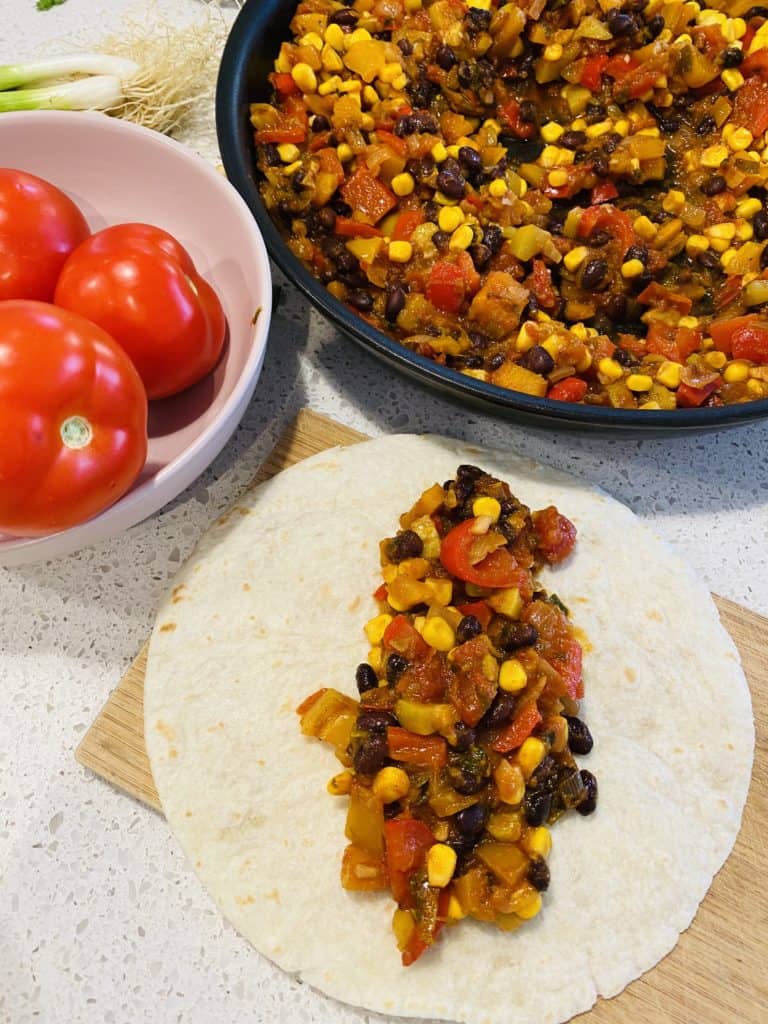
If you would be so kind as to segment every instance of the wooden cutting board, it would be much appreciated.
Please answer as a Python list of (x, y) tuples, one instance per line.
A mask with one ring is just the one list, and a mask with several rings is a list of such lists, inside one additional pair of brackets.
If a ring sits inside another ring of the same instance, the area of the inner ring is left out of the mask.
[[(756, 752), (752, 783), (740, 833), (731, 856), (717, 876), (694, 921), (671, 954), (612, 1001), (599, 1000), (595, 1007), (578, 1019), (584, 1024), (768, 1024), (768, 843), (763, 836), (768, 820), (768, 621), (724, 598), (715, 597), (721, 619), (736, 643), (751, 688), (756, 727)], [(144, 745), (143, 730), (143, 688), (148, 643), (146, 643), (76, 750), (77, 761), (139, 800), (161, 812)], [(287, 429), (253, 481), (254, 485), (307, 457), (332, 446), (355, 443), (365, 436), (309, 410), (303, 410)], [(675, 834), (666, 837), (668, 842), (675, 843)], [(695, 679), (691, 698), (695, 700)]]

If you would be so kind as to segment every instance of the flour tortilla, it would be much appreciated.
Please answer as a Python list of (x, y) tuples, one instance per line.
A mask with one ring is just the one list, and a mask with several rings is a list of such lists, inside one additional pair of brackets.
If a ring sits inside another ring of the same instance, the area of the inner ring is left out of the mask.
[[(225, 915), (259, 952), (331, 997), (385, 1014), (513, 1024), (560, 1022), (588, 1009), (599, 995), (610, 998), (667, 954), (690, 921), (737, 836), (750, 776), (754, 738), (749, 692), (733, 645), (707, 592), (681, 561), (624, 506), (575, 479), (512, 455), (468, 447), (439, 437), (393, 436), (319, 454), (262, 485), (206, 535), (161, 610), (153, 633), (145, 686), (146, 745), (165, 815), (198, 875)], [(402, 969), (391, 929), (393, 902), (386, 894), (349, 894), (338, 881), (347, 800), (329, 797), (324, 786), (339, 766), (326, 744), (300, 735), (295, 706), (321, 685), (355, 694), (354, 669), (368, 652), (362, 626), (376, 610), (370, 594), (378, 584), (378, 540), (395, 532), (398, 518), (428, 485), (448, 478), (468, 461), (502, 478), (531, 509), (556, 504), (579, 528), (576, 553), (565, 565), (542, 574), (544, 585), (562, 598), (595, 647), (586, 657), (584, 715), (595, 738), (594, 751), (581, 762), (598, 776), (601, 800), (593, 817), (568, 816), (553, 827), (552, 882), (541, 915), (513, 934), (465, 919), (413, 967)]]

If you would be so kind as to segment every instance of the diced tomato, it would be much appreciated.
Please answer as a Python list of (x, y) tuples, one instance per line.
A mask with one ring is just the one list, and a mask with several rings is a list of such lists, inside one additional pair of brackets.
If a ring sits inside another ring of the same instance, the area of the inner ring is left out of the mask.
[(378, 223), (398, 202), (392, 192), (377, 178), (368, 171), (365, 167), (361, 166), (355, 172), (340, 188), (344, 201), (356, 211), (373, 223)]
[(532, 518), (537, 537), (536, 548), (547, 563), (557, 564), (563, 561), (571, 552), (575, 544), (577, 532), (574, 524), (552, 505), (542, 510), (533, 512)]
[(338, 235), (346, 237), (361, 237), (365, 238), (378, 237), (382, 236), (382, 232), (377, 228), (371, 225), (349, 218), (337, 216), (334, 227), (334, 232)]
[(403, 655), (407, 660), (412, 661), (424, 658), (431, 648), (411, 624), (405, 615), (397, 615), (387, 627), (383, 635), (382, 644), (386, 650), (396, 652)]
[(321, 172), (335, 175), (340, 183), (344, 178), (344, 169), (338, 157), (336, 149), (332, 147), (321, 147), (315, 154)]
[(676, 392), (677, 406), (684, 408), (691, 408), (700, 406), (714, 393), (721, 384), (720, 378), (717, 379), (702, 387), (694, 387), (682, 382)]
[(546, 397), (553, 400), (568, 402), (578, 402), (582, 400), (587, 390), (587, 383), (583, 380), (574, 376), (559, 381), (548, 390)]
[(613, 93), (626, 92), (630, 99), (638, 99), (653, 89), (662, 72), (660, 66), (650, 66), (643, 64), (638, 68), (631, 71), (621, 82), (617, 83)]
[(480, 623), (483, 629), (487, 629), (492, 617), (493, 613), (488, 604), (484, 600), (456, 606), (463, 616), (474, 616)]
[(728, 355), (732, 355), (734, 335), (743, 328), (755, 324), (758, 319), (757, 314), (748, 314), (743, 316), (730, 318), (726, 320), (714, 321), (708, 326), (708, 332), (715, 344), (716, 349)]
[(495, 588), (502, 588), (514, 585), (518, 578), (518, 564), (505, 546), (491, 552), (479, 562), (473, 563), (471, 559), (473, 546), (478, 537), (474, 531), (477, 521), (474, 517), (463, 521), (451, 529), (442, 541), (440, 559), (447, 571), (459, 579), (482, 587)]
[(561, 675), (570, 697), (574, 700), (580, 700), (584, 695), (582, 672), (583, 650), (581, 644), (573, 637), (564, 643), (561, 650), (549, 653), (546, 658), (550, 665)]
[(273, 72), (269, 75), (269, 79), (277, 92), (284, 96), (296, 95), (301, 92), (290, 73)]
[(748, 127), (750, 131), (756, 137), (763, 133), (768, 127), (768, 83), (762, 80), (758, 75), (747, 79), (737, 92), (730, 120), (732, 124)]
[(394, 760), (430, 769), (436, 770), (445, 766), (448, 760), (446, 740), (441, 737), (433, 735), (423, 736), (411, 732), (399, 726), (389, 726), (387, 730), (387, 740), (389, 756)]
[(373, 593), (374, 599), (378, 601), (386, 601), (388, 592), (386, 584), (382, 583)]
[(448, 888), (440, 889), (437, 899), (437, 917), (428, 943), (424, 938), (419, 927), (415, 927), (401, 956), (403, 966), (410, 966), (432, 945), (440, 933), (448, 917), (448, 908), (450, 900), (450, 892)]
[(525, 139), (529, 139), (538, 134), (538, 130), (537, 126), (522, 119), (520, 115), (521, 105), (516, 99), (511, 99), (499, 107), (498, 111), (502, 119), (506, 121), (510, 129), (518, 138)]
[(425, 218), (424, 214), (422, 210), (416, 210), (412, 211), (405, 211), (399, 215), (394, 228), (392, 236), (392, 240), (409, 240), (416, 228), (424, 222)]
[(508, 753), (520, 747), (542, 721), (542, 716), (535, 702), (529, 702), (520, 709), (509, 725), (502, 730), (492, 744), (492, 748), (499, 753)]
[(434, 649), (430, 649), (426, 656), (409, 664), (399, 677), (396, 686), (397, 695), (409, 700), (414, 700), (423, 703), (443, 700), (451, 677), (451, 671), (447, 663)]
[(605, 230), (620, 241), (622, 255), (629, 247), (635, 243), (636, 238), (630, 217), (623, 211), (609, 204), (588, 207), (581, 215), (578, 226), (578, 233), (580, 237), (588, 239), (596, 230)]
[(739, 70), (743, 75), (748, 76), (756, 72), (765, 75), (768, 70), (768, 48), (762, 48), (750, 54), (748, 52), (748, 44), (746, 44), (741, 52), (748, 54), (739, 66)]
[(648, 352), (661, 355), (672, 361), (684, 363), (687, 357), (699, 349), (703, 338), (701, 331), (691, 328), (677, 326), (658, 321), (653, 323), (649, 329), (646, 341)]
[(674, 291), (657, 282), (653, 281), (637, 295), (637, 300), (641, 303), (647, 304), (657, 308), (670, 308), (675, 309), (683, 315), (688, 315), (692, 308), (692, 301), (688, 296)]
[(395, 818), (384, 822), (384, 836), (386, 865), (393, 896), (401, 907), (412, 906), (412, 899), (408, 883), (411, 874), (423, 867), (427, 851), (435, 842), (435, 837), (429, 828), (422, 822), (413, 818)]
[(587, 57), (579, 79), (581, 85), (585, 87), (591, 92), (595, 92), (600, 89), (601, 81), (603, 72), (609, 62), (609, 58), (605, 55), (600, 54)]
[(448, 696), (465, 724), (472, 727), (476, 725), (490, 706), (497, 692), (497, 685), (495, 678), (489, 679), (484, 670), (484, 659), (490, 652), (490, 643), (487, 636), (480, 635), (456, 647), (452, 655), (455, 670), (448, 687)]
[(734, 358), (751, 360), (756, 363), (768, 363), (768, 325), (751, 324), (742, 326), (733, 334), (732, 348)]
[(606, 75), (618, 80), (623, 78), (640, 66), (639, 61), (628, 53), (622, 53), (611, 58), (605, 63), (602, 69)]
[(743, 283), (742, 276), (738, 275), (727, 276), (726, 280), (717, 290), (715, 301), (715, 305), (717, 309), (724, 309), (740, 295)]
[(611, 182), (605, 182), (596, 186), (591, 190), (590, 197), (590, 204), (595, 205), (602, 204), (618, 197), (619, 193), (617, 187)]
[(305, 141), (308, 133), (308, 117), (306, 109), (301, 98), (296, 96), (287, 96), (275, 124), (264, 128), (256, 132), (254, 137), (257, 144), (280, 143), (288, 142), (300, 143)]
[(394, 134), (378, 127), (376, 130), (379, 142), (386, 145), (396, 153), (401, 156), (405, 156), (407, 152), (407, 145), (404, 139), (400, 138)]
[(545, 309), (552, 309), (557, 303), (558, 299), (552, 283), (551, 272), (542, 259), (534, 259), (532, 265), (532, 272), (527, 280), (541, 307)]
[(425, 292), (430, 303), (444, 313), (455, 314), (459, 312), (467, 294), (466, 279), (462, 268), (457, 262), (437, 261), (432, 268)]

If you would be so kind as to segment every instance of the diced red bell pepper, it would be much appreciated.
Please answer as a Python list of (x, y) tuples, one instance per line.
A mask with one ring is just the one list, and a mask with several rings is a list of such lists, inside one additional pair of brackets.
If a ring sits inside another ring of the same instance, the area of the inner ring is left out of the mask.
[(369, 172), (366, 168), (361, 165), (349, 179), (341, 185), (340, 190), (345, 202), (355, 211), (365, 217), (374, 224), (383, 218), (396, 204), (397, 200), (391, 191), (377, 178)]
[(748, 127), (750, 131), (756, 137), (768, 129), (768, 84), (759, 75), (754, 75), (746, 80), (737, 92), (730, 120), (732, 124)]
[(474, 616), (480, 623), (484, 630), (487, 629), (493, 615), (492, 608), (483, 600), (456, 606), (463, 616)]
[(732, 343), (733, 356), (737, 359), (745, 359), (762, 364), (768, 363), (768, 324), (751, 324), (742, 326), (734, 333)]
[(560, 513), (553, 505), (542, 510), (534, 512), (532, 516), (533, 523), (537, 538), (536, 548), (547, 563), (554, 564), (562, 562), (571, 552), (575, 544), (577, 533), (575, 525), (565, 516)]
[(269, 79), (277, 92), (283, 96), (297, 95), (301, 92), (290, 73), (273, 72), (269, 75)]
[(703, 337), (701, 331), (691, 328), (677, 326), (658, 321), (653, 323), (649, 329), (646, 341), (648, 353), (663, 355), (667, 359), (683, 364), (688, 357), (700, 348)]
[(377, 127), (376, 131), (379, 142), (389, 147), (394, 152), (403, 157), (407, 155), (407, 145), (405, 140), (388, 131)]
[(403, 240), (409, 240), (418, 226), (424, 222), (425, 216), (422, 210), (415, 210), (411, 211), (405, 211), (398, 216), (392, 235), (392, 239), (396, 241)]
[(393, 896), (401, 907), (410, 907), (413, 903), (408, 884), (411, 874), (423, 867), (428, 849), (435, 843), (435, 837), (425, 823), (413, 818), (395, 818), (384, 822), (384, 840), (386, 865)]
[(525, 139), (533, 138), (538, 132), (537, 126), (522, 119), (520, 115), (521, 105), (516, 99), (510, 99), (498, 108), (500, 116), (506, 122), (510, 129), (518, 138)]
[(334, 226), (334, 232), (338, 235), (345, 237), (356, 237), (369, 238), (382, 236), (382, 231), (372, 225), (349, 218), (337, 216)]
[(425, 291), (426, 297), (431, 304), (444, 313), (455, 314), (459, 312), (467, 294), (467, 281), (462, 267), (458, 262), (439, 261), (433, 265)]
[(254, 137), (257, 144), (280, 143), (300, 143), (306, 140), (308, 129), (308, 118), (307, 111), (301, 98), (296, 96), (288, 96), (285, 100), (279, 113), (278, 119), (274, 125), (268, 126), (256, 132)]
[(423, 736), (411, 732), (399, 726), (389, 726), (387, 730), (387, 741), (389, 757), (394, 760), (430, 769), (437, 770), (445, 766), (448, 760), (446, 740), (441, 737), (433, 735)]
[(605, 182), (596, 186), (591, 190), (590, 197), (590, 204), (594, 206), (610, 201), (618, 197), (619, 193), (613, 182)]
[(623, 211), (609, 204), (588, 207), (581, 215), (578, 226), (578, 233), (581, 238), (588, 239), (596, 230), (606, 230), (621, 243), (621, 249), (622, 255), (636, 240), (635, 232), (630, 217)]
[(692, 300), (687, 296), (681, 293), (673, 291), (656, 281), (653, 281), (637, 295), (637, 300), (641, 303), (651, 305), (655, 308), (670, 308), (675, 309), (683, 315), (688, 315), (692, 308)]
[(558, 301), (552, 282), (551, 272), (542, 259), (534, 259), (532, 263), (532, 272), (527, 280), (540, 305), (544, 309), (552, 309)]
[(676, 392), (677, 406), (684, 408), (692, 408), (700, 406), (721, 386), (721, 380), (719, 377), (703, 387), (694, 387), (685, 383), (681, 383)]
[(648, 66), (644, 64), (633, 70), (621, 81), (614, 87), (614, 94), (625, 91), (630, 99), (638, 99), (653, 89), (662, 72), (659, 66)]
[[(747, 55), (739, 66), (739, 70), (745, 77), (751, 75), (756, 72), (764, 76), (768, 73), (768, 48), (762, 48), (752, 53)], [(748, 42), (741, 51), (748, 54)]]
[(632, 71), (640, 66), (639, 61), (628, 53), (622, 53), (607, 60), (603, 68), (605, 74), (615, 79), (619, 80), (625, 77)]
[(386, 601), (388, 593), (387, 586), (384, 582), (373, 592), (374, 599), (378, 601)]
[(578, 402), (583, 399), (587, 391), (587, 383), (583, 380), (574, 376), (559, 381), (548, 390), (546, 397), (553, 400), (567, 402)]
[(499, 753), (508, 753), (520, 747), (542, 721), (542, 716), (535, 702), (529, 702), (520, 709), (510, 724), (502, 730), (492, 744), (492, 748)]
[(518, 578), (518, 564), (505, 546), (501, 547), (485, 556), (480, 562), (473, 563), (471, 559), (473, 546), (478, 539), (478, 535), (473, 532), (477, 521), (474, 517), (463, 521), (451, 529), (442, 541), (440, 559), (445, 569), (454, 576), (464, 581), (478, 586), (492, 588), (502, 588), (515, 585)]
[(708, 326), (708, 332), (715, 344), (716, 349), (728, 355), (732, 355), (734, 335), (744, 327), (748, 327), (756, 323), (758, 319), (757, 314), (749, 314), (742, 316), (730, 318), (726, 320), (714, 321)]
[(404, 656), (407, 660), (412, 661), (424, 658), (429, 653), (430, 647), (413, 626), (405, 615), (397, 615), (386, 628), (382, 638), (382, 644), (387, 651), (394, 651)]
[(592, 92), (597, 92), (600, 88), (603, 73), (610, 59), (605, 55), (600, 54), (587, 57), (579, 79), (581, 85), (582, 85)]

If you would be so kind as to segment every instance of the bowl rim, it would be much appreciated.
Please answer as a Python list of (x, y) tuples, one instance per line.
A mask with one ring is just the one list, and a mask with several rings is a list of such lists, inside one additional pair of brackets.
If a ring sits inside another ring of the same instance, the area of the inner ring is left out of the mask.
[(260, 265), (260, 306), (258, 318), (249, 329), (250, 349), (241, 373), (215, 417), (177, 456), (93, 518), (64, 530), (38, 537), (22, 537), (0, 533), (0, 566), (10, 566), (64, 555), (85, 546), (116, 535), (154, 514), (191, 484), (217, 456), (236, 428), (253, 394), (263, 366), (272, 314), (272, 285), (270, 261), (264, 238), (241, 195), (213, 165), (189, 147), (150, 129), (97, 112), (83, 111), (30, 111), (3, 114), (0, 124), (0, 133), (16, 125), (30, 126), (44, 133), (52, 124), (69, 125), (73, 136), (79, 128), (121, 134), (135, 138), (136, 144), (173, 154), (205, 179), (211, 190), (235, 208), (253, 245), (253, 252)]
[(219, 147), (227, 177), (241, 194), (262, 232), (272, 258), (283, 272), (331, 322), (364, 347), (421, 382), (483, 406), (488, 412), (519, 413), (544, 426), (581, 427), (628, 428), (640, 434), (687, 432), (746, 423), (768, 416), (768, 398), (719, 407), (666, 410), (630, 410), (577, 404), (530, 396), (470, 377), (416, 354), (355, 314), (339, 300), (335, 299), (291, 252), (263, 204), (254, 175), (254, 162), (250, 159), (253, 146), (247, 127), (248, 98), (244, 94), (249, 59), (261, 44), (275, 5), (259, 0), (246, 0), (239, 12), (226, 43), (219, 69), (216, 94), (216, 118)]

